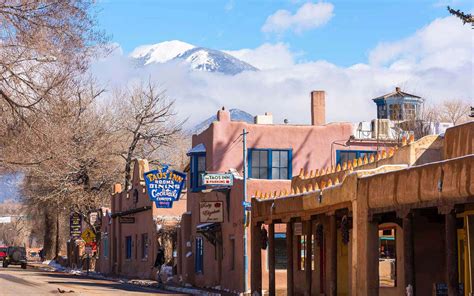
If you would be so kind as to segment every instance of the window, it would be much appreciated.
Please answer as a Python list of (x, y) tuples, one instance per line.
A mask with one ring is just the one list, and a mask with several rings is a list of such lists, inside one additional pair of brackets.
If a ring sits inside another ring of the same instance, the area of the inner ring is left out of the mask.
[(379, 228), (379, 286), (384, 287), (396, 287), (396, 231), (394, 227), (383, 226)]
[(198, 191), (206, 188), (202, 184), (202, 174), (205, 173), (206, 169), (206, 157), (204, 153), (198, 153), (191, 156), (191, 185), (192, 191)]
[(141, 258), (143, 259), (147, 259), (148, 257), (148, 235), (147, 233), (143, 233), (141, 236), (141, 243), (142, 241), (141, 248)]
[(286, 233), (275, 233), (275, 269), (278, 270), (286, 270), (287, 268), (287, 259), (286, 238)]
[(128, 236), (124, 239), (126, 240), (125, 245), (126, 249), (125, 250), (125, 259), (131, 259), (132, 257), (132, 237), (130, 236)]
[(341, 163), (341, 165), (345, 162), (360, 158), (366, 156), (368, 157), (366, 158), (370, 158), (370, 155), (374, 155), (375, 157), (376, 151), (371, 151), (351, 150), (337, 150), (336, 153), (336, 165)]
[(385, 119), (387, 118), (386, 111), (386, 106), (384, 103), (383, 105), (379, 105), (377, 106), (378, 116), (379, 119)]
[(405, 119), (409, 120), (413, 120), (416, 119), (416, 112), (415, 105), (413, 104), (405, 103), (404, 106)]
[(231, 238), (230, 241), (230, 270), (235, 270), (235, 238)]
[(290, 179), (292, 176), (292, 169), (291, 165), (292, 159), (292, 150), (290, 149), (285, 150), (273, 149), (250, 149), (249, 158), (249, 177), (257, 179)]
[(203, 241), (202, 237), (196, 237), (195, 242), (195, 272), (198, 273), (203, 273)]
[(391, 104), (393, 105), (389, 105), (390, 120), (399, 120), (403, 118), (401, 118), (401, 114), (400, 105), (398, 104)]

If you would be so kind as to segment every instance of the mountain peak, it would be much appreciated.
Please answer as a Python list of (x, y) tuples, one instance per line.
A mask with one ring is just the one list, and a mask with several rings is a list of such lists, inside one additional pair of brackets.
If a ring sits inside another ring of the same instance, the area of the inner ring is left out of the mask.
[(190, 64), (192, 69), (210, 72), (220, 72), (226, 74), (234, 75), (244, 71), (256, 71), (258, 69), (249, 64), (221, 51), (202, 47), (195, 47), (177, 56), (176, 59), (180, 59), (184, 60)]
[(184, 42), (177, 40), (173, 40), (169, 41), (166, 41), (154, 44), (140, 46), (134, 49), (130, 55), (131, 58), (136, 59), (142, 60), (144, 65), (152, 63), (164, 63), (169, 61), (181, 54), (195, 47), (194, 45)]

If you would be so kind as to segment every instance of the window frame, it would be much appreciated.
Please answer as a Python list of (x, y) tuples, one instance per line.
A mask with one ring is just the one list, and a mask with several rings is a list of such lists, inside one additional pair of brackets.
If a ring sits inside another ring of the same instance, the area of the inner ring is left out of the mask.
[[(198, 152), (200, 153), (195, 153), (191, 155), (191, 159), (190, 182), (191, 191), (193, 192), (197, 192), (206, 189), (206, 186), (201, 184), (201, 185), (197, 184), (199, 183), (199, 175), (206, 172), (207, 168), (206, 163), (206, 153), (204, 152)], [(199, 158), (204, 158), (204, 160), (205, 166), (204, 171), (198, 171)]]
[(361, 154), (373, 154), (375, 158), (375, 156), (377, 153), (377, 151), (375, 150), (336, 150), (336, 158), (335, 167), (338, 164), (342, 165), (341, 160), (341, 153), (346, 152), (351, 152), (356, 153), (356, 159), (359, 159), (361, 156)]
[[(292, 162), (293, 148), (248, 148), (248, 177), (252, 179), (252, 151), (267, 151), (267, 178), (255, 178), (253, 179), (268, 180), (292, 180)], [(272, 170), (273, 166), (272, 161), (272, 153), (276, 151), (283, 152), (288, 152), (287, 177), (286, 179), (272, 179)]]
[(132, 236), (126, 236), (125, 239), (125, 259), (127, 260), (131, 260), (132, 258), (132, 251), (133, 247), (132, 246)]

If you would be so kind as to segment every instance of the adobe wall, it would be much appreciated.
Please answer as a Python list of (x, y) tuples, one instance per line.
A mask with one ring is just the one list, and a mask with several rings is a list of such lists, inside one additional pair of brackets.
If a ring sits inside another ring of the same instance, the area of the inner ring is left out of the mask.
[(472, 121), (467, 123), (452, 127), (447, 129), (445, 133), (445, 137), (444, 158), (447, 159), (454, 158), (470, 154), (474, 154), (474, 121)]

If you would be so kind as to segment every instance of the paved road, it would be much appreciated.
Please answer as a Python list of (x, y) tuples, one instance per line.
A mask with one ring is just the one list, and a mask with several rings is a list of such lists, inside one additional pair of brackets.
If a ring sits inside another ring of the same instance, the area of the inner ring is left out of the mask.
[(0, 267), (0, 296), (15, 295), (15, 296), (32, 295), (48, 295), (52, 294), (67, 295), (143, 295), (147, 294), (166, 295), (171, 295), (172, 293), (150, 288), (144, 288), (126, 284), (122, 284), (112, 281), (91, 279), (84, 277), (61, 273), (43, 271), (29, 267), (25, 270), (15, 266), (11, 266), (5, 269)]

